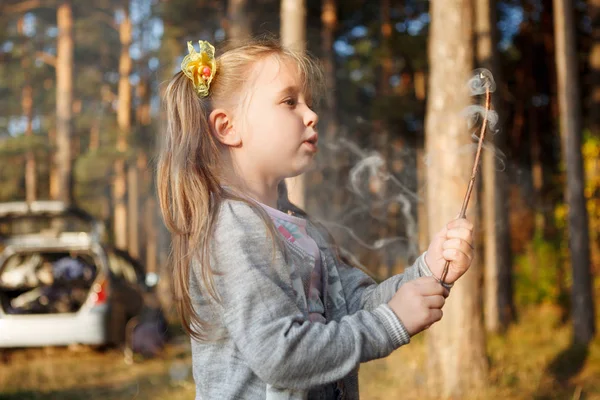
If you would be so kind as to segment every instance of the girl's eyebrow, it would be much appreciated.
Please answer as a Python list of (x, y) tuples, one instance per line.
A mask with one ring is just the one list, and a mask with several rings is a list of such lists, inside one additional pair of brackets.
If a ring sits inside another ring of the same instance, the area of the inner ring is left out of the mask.
[(289, 86), (285, 88), (278, 93), (278, 95), (293, 95), (298, 94), (300, 90), (299, 89), (297, 86), (293, 85), (294, 86)]
[[(280, 97), (285, 95), (298, 96), (303, 91), (296, 85), (291, 85), (278, 92), (277, 97)], [(312, 101), (312, 95), (309, 91), (309, 93), (303, 93), (304, 96), (306, 101), (307, 101), (309, 105)]]

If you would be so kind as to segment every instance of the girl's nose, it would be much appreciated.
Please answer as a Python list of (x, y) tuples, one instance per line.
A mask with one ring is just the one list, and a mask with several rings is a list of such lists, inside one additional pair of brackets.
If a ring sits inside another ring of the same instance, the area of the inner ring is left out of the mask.
[(304, 122), (307, 127), (315, 127), (317, 123), (319, 118), (317, 114), (314, 111), (307, 107), (306, 111), (304, 115)]

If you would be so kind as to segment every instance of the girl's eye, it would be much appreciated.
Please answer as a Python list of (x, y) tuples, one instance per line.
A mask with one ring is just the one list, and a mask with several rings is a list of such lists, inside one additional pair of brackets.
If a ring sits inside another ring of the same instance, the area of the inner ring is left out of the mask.
[(295, 106), (296, 104), (296, 100), (291, 98), (284, 100), (284, 104), (288, 105), (289, 106)]

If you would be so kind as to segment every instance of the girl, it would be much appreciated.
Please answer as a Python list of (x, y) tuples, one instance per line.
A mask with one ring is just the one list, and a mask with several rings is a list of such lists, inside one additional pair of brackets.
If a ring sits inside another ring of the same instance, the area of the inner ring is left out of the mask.
[(199, 53), (188, 43), (189, 53), (183, 61), (182, 70), (171, 79), (165, 94), (168, 126), (158, 165), (158, 188), (162, 215), (172, 235), (173, 283), (174, 293), (183, 324), (191, 336), (196, 399), (358, 399), (358, 364), (385, 356), (440, 319), (449, 286), (438, 281), (447, 260), (451, 261), (446, 283), (451, 284), (468, 270), (472, 257), (472, 224), (465, 220), (454, 220), (436, 235), (427, 252), (420, 256), (412, 267), (378, 285), (361, 270), (348, 266), (338, 257), (329, 235), (289, 201), (283, 179), (301, 174), (310, 167), (318, 147), (317, 115), (312, 109), (312, 99), (320, 86), (322, 74), (312, 59), (284, 48), (274, 41), (256, 42), (225, 52), (215, 59), (213, 46), (201, 40)]

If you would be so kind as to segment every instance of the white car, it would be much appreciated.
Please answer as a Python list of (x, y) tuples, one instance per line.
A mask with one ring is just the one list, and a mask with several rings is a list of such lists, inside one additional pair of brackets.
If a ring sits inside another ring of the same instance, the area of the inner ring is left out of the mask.
[(128, 324), (144, 310), (144, 299), (153, 294), (151, 289), (156, 283), (156, 274), (144, 274), (143, 268), (124, 252), (109, 248), (100, 243), (103, 226), (88, 214), (78, 209), (66, 207), (61, 202), (49, 201), (39, 201), (28, 204), (23, 202), (0, 203), (0, 348), (79, 344), (100, 345), (119, 345), (125, 343)]

